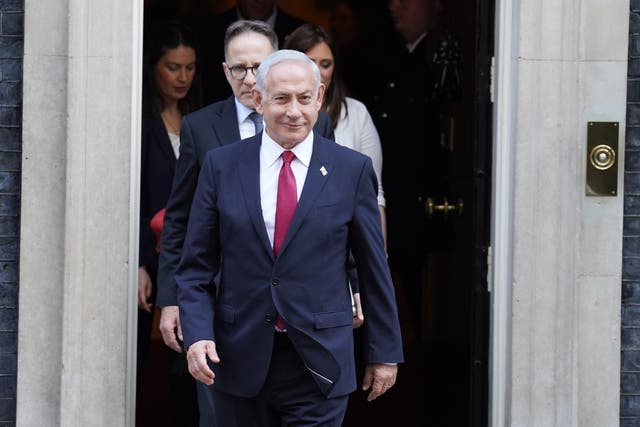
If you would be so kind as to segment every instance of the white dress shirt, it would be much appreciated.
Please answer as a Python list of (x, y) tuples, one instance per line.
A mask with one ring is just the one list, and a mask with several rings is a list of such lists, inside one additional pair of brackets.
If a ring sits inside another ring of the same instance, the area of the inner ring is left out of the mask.
[(334, 131), (335, 141), (339, 144), (347, 147), (366, 155), (372, 159), (373, 166), (378, 182), (378, 205), (382, 207), (386, 205), (382, 183), (382, 168), (383, 160), (380, 139), (372, 119), (367, 109), (363, 103), (350, 97), (345, 97), (346, 108), (342, 108), (337, 126)]
[[(260, 150), (260, 189), (262, 213), (271, 246), (273, 247), (278, 184), (279, 175), (283, 162), (281, 155), (285, 149), (277, 143), (265, 132), (263, 132)], [(296, 181), (297, 199), (299, 200), (306, 178), (313, 149), (313, 132), (310, 132), (308, 136), (291, 150), (295, 154), (295, 158), (291, 163), (291, 168)]]
[(175, 156), (177, 160), (179, 157), (180, 136), (180, 135), (174, 133), (168, 132), (168, 136)]
[(255, 110), (250, 109), (239, 102), (237, 98), (234, 98), (237, 114), (237, 118), (239, 129), (241, 139), (249, 138), (255, 135), (255, 127), (254, 123), (249, 116)]

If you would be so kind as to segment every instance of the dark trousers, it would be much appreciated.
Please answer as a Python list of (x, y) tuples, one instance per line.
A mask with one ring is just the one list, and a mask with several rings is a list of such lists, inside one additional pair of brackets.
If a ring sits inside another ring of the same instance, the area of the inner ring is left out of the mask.
[(199, 427), (216, 427), (224, 425), (217, 422), (216, 417), (216, 413), (212, 393), (210, 387), (199, 381), (195, 381), (196, 383), (197, 396), (199, 413)]
[(214, 389), (213, 394), (219, 426), (232, 427), (288, 427), (309, 426), (340, 427), (347, 407), (348, 395), (328, 399), (322, 394), (285, 333), (276, 333), (273, 353), (269, 373), (264, 386), (255, 398), (243, 398), (229, 395)]

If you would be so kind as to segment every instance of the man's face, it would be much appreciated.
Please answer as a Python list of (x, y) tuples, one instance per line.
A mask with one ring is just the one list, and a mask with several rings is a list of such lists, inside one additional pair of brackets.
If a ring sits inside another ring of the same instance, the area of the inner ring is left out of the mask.
[(241, 14), (244, 19), (265, 20), (272, 14), (275, 0), (237, 0), (237, 6)]
[(311, 131), (316, 122), (321, 105), (325, 87), (321, 84), (318, 91), (315, 90), (315, 77), (311, 66), (298, 61), (285, 61), (271, 67), (265, 83), (265, 97), (261, 95), (256, 88), (253, 92), (257, 111), (262, 114), (266, 125), (266, 132), (272, 139), (285, 148), (289, 149), (301, 142)]
[(430, 4), (431, 0), (388, 0), (388, 6), (393, 22), (395, 28), (407, 42), (412, 42), (428, 29), (428, 25), (430, 13)]
[(223, 65), (224, 72), (235, 96), (240, 103), (251, 109), (255, 108), (251, 92), (255, 84), (255, 76), (252, 70), (247, 70), (243, 79), (237, 79), (232, 76), (231, 72), (231, 68), (236, 67), (253, 67), (259, 65), (264, 58), (274, 51), (268, 39), (264, 36), (260, 34), (252, 32), (246, 32), (235, 37), (228, 43), (226, 55), (226, 61)]

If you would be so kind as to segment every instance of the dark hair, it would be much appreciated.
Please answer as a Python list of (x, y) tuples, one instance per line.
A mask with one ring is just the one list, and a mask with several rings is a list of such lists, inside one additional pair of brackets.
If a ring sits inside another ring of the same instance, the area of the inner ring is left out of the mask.
[(224, 43), (224, 48), (225, 60), (226, 60), (228, 45), (232, 39), (242, 34), (249, 32), (253, 32), (262, 35), (268, 39), (274, 51), (278, 50), (278, 39), (276, 34), (265, 22), (256, 20), (238, 20), (229, 25), (225, 32)]
[(347, 91), (341, 77), (339, 60), (337, 50), (333, 41), (325, 30), (320, 26), (312, 23), (308, 23), (300, 26), (287, 37), (285, 43), (285, 48), (299, 51), (306, 53), (320, 43), (325, 42), (330, 49), (333, 56), (334, 64), (334, 70), (331, 83), (325, 91), (322, 109), (328, 114), (332, 121), (335, 129), (339, 121), (342, 108), (346, 109), (344, 114), (348, 115), (347, 107), (345, 99)]
[[(198, 45), (194, 34), (187, 26), (175, 21), (159, 21), (145, 34), (144, 43), (145, 41), (143, 60), (143, 90), (142, 99), (144, 116), (157, 116), (164, 108), (164, 101), (158, 89), (155, 73), (155, 69), (162, 56), (171, 50), (182, 46), (194, 49), (198, 62)], [(197, 61), (195, 75), (190, 89), (186, 96), (178, 102), (178, 107), (183, 115), (198, 109), (201, 105), (201, 88), (199, 68)]]

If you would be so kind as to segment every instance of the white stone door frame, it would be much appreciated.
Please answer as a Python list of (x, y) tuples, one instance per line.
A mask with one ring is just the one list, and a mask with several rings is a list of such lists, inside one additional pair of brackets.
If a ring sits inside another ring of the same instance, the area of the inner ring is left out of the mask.
[(23, 87), (23, 132), (19, 301), (17, 401), (17, 426), (133, 426), (135, 422), (135, 362), (137, 318), (138, 193), (143, 0), (25, 0), (25, 25)]
[[(490, 427), (522, 426), (619, 426), (620, 356), (620, 298), (621, 278), (624, 148), (629, 0), (570, 0), (496, 0), (495, 100), (492, 211), (492, 253), (489, 282), (491, 292)], [(585, 197), (587, 123), (591, 121), (619, 121), (618, 193), (616, 197)]]
[(493, 66), (492, 84), (494, 105), (491, 219), (491, 247), (489, 264), (488, 285), (491, 292), (489, 364), (489, 427), (509, 427), (508, 412), (510, 373), (510, 323), (511, 304), (513, 220), (514, 144), (517, 103), (517, 83), (518, 15), (519, 1), (497, 0), (495, 4), (495, 56)]

